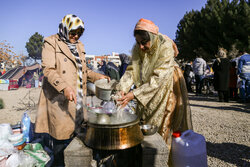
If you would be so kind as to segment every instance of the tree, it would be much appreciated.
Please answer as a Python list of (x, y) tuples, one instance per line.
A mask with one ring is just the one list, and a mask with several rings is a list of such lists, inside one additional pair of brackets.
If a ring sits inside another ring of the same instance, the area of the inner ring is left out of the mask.
[(235, 44), (234, 43), (231, 47), (231, 48), (227, 54), (230, 59), (233, 59), (237, 57), (238, 55), (239, 57), (239, 50), (237, 49)]
[(16, 54), (12, 51), (13, 47), (14, 46), (11, 46), (9, 42), (8, 44), (6, 40), (2, 42), (0, 42), (0, 63), (4, 63), (7, 68), (9, 68), (13, 66), (14, 65), (21, 65), (21, 62), (18, 55), (17, 57)]
[(26, 47), (28, 53), (30, 58), (33, 58), (35, 61), (35, 63), (37, 59), (41, 59), (41, 55), (43, 43), (43, 39), (44, 37), (37, 32), (29, 38), (29, 42), (27, 42), (25, 47)]
[(193, 60), (197, 54), (201, 55), (207, 60), (213, 59), (218, 50), (218, 48), (222, 47), (230, 51), (235, 52), (230, 56), (234, 56), (235, 53), (236, 52), (231, 50), (243, 50), (249, 52), (250, 50), (250, 12), (249, 1), (245, 0), (208, 0), (204, 8), (201, 9), (201, 11), (191, 11), (186, 13), (177, 26), (176, 37), (175, 41), (179, 49), (180, 53), (178, 57), (181, 59), (189, 60)]
[(26, 56), (22, 53), (18, 55), (21, 62), (22, 62), (23, 66), (26, 66), (27, 62), (26, 61), (30, 58)]

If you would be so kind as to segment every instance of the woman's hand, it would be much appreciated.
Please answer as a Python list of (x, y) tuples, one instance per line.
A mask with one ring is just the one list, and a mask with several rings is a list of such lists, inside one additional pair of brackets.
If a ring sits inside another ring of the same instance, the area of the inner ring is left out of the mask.
[(125, 107), (128, 103), (130, 101), (134, 99), (134, 95), (133, 92), (130, 92), (125, 95), (124, 94), (123, 90), (122, 92), (121, 90), (120, 94), (122, 97), (116, 101), (121, 102), (119, 103), (121, 106), (121, 108)]
[(74, 101), (75, 105), (77, 102), (76, 95), (72, 88), (71, 87), (67, 87), (63, 90), (64, 92), (64, 96), (70, 101)]
[(103, 75), (98, 78), (100, 79), (107, 79), (109, 83), (110, 81), (110, 77), (105, 75)]

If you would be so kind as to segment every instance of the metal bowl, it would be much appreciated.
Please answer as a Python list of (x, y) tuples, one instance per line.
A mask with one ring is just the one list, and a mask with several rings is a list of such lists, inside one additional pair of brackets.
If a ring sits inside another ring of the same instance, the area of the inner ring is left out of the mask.
[(144, 136), (145, 135), (148, 136), (146, 135), (151, 135), (155, 134), (158, 130), (158, 126), (154, 125), (144, 124), (146, 125), (140, 125), (140, 128)]

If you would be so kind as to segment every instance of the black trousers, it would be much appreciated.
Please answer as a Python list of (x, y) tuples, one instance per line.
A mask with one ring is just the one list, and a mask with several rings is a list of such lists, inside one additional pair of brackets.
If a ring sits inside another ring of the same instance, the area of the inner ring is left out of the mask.
[(184, 77), (186, 84), (186, 85), (188, 92), (192, 92), (191, 83), (191, 77), (184, 76)]
[(222, 101), (227, 102), (229, 101), (229, 92), (227, 91), (218, 91), (219, 101), (224, 102)]
[(229, 88), (230, 90), (230, 98), (233, 100), (237, 100), (238, 98), (238, 89), (236, 88)]
[(195, 75), (196, 85), (196, 94), (201, 94), (202, 86), (202, 75)]

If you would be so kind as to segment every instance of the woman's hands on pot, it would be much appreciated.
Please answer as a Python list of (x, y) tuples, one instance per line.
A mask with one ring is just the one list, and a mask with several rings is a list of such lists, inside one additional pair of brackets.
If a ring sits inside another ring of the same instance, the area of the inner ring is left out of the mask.
[(126, 94), (122, 91), (119, 92), (119, 93), (121, 96), (122, 97), (116, 100), (119, 102), (119, 103), (122, 109), (124, 107), (128, 104), (128, 102), (134, 99), (134, 95), (133, 92), (130, 92), (125, 95)]
[(67, 87), (63, 89), (64, 95), (69, 101), (74, 101), (75, 105), (77, 102), (76, 95), (72, 88), (68, 86), (69, 87)]

